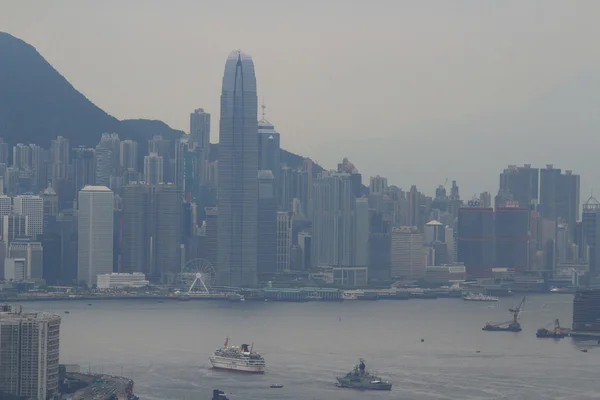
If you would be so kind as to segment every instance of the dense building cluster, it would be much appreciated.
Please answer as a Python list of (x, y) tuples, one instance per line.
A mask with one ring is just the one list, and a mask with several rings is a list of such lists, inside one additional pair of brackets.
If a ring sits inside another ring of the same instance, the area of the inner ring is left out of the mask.
[(510, 275), (538, 279), (573, 273), (595, 275), (600, 267), (600, 204), (593, 198), (586, 202), (580, 216), (579, 175), (552, 167), (510, 166), (501, 173), (497, 197), (487, 193), (463, 202), (456, 181), (446, 190), (447, 181), (429, 197), (412, 185), (407, 191), (389, 184), (386, 177), (371, 177), (366, 187), (358, 168), (345, 157), (334, 170), (324, 170), (309, 159), (283, 158), (280, 134), (264, 116), (258, 121), (257, 89), (253, 59), (239, 50), (228, 56), (223, 77), (219, 129), (219, 148), (210, 148), (211, 114), (200, 108), (190, 113), (190, 133), (176, 139), (154, 135), (146, 144), (122, 138), (116, 133), (104, 133), (95, 147), (72, 147), (68, 138), (58, 136), (47, 150), (35, 144), (16, 144), (10, 153), (8, 144), (0, 140), (0, 270), (5, 281), (97, 286), (99, 275), (113, 273), (143, 273), (151, 283), (166, 284), (174, 282), (188, 261), (201, 258), (214, 268), (218, 285), (232, 287), (257, 287), (272, 281), (295, 280), (354, 286), (403, 282), (484, 279)]

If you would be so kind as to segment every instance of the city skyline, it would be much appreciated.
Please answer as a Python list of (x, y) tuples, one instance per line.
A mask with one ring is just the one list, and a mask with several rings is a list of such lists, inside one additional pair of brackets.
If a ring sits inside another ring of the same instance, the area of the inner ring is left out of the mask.
[[(64, 19), (60, 8), (43, 5), (32, 9), (18, 3), (7, 7), (0, 19), (5, 30), (33, 44), (63, 74), (98, 105), (117, 117), (162, 119), (174, 127), (187, 131), (189, 110), (201, 107), (216, 116), (222, 60), (231, 48), (245, 48), (259, 60), (260, 99), (265, 99), (269, 118), (282, 134), (282, 147), (313, 159), (329, 169), (342, 156), (349, 156), (367, 176), (380, 174), (404, 189), (414, 182), (424, 187), (433, 187), (447, 177), (460, 179), (464, 193), (494, 192), (494, 184), (486, 178), (507, 164), (566, 165), (581, 173), (596, 167), (591, 147), (582, 144), (595, 141), (593, 135), (600, 127), (593, 105), (598, 102), (600, 61), (593, 40), (599, 29), (590, 16), (598, 14), (597, 3), (579, 2), (575, 5), (559, 2), (466, 6), (468, 2), (458, 1), (464, 6), (381, 3), (380, 8), (363, 5), (321, 6), (306, 33), (303, 19), (313, 3), (300, 4), (295, 17), (278, 5), (263, 0), (254, 8), (239, 3), (234, 17), (219, 4), (207, 8), (189, 1), (181, 10), (156, 3), (145, 6), (146, 12), (141, 16), (133, 5), (116, 9), (107, 4), (89, 5), (67, 2), (73, 18)], [(108, 13), (121, 22), (122, 34), (106, 33), (99, 21), (88, 20), (88, 15)], [(581, 191), (587, 195), (598, 186), (591, 177), (583, 177)], [(224, 19), (233, 22), (225, 35), (214, 37)], [(176, 69), (158, 61), (166, 58), (185, 60)], [(160, 33), (148, 28), (157, 24), (173, 26), (167, 33)], [(212, 118), (212, 142), (217, 142), (218, 118)], [(428, 168), (414, 168), (428, 154)], [(485, 149), (489, 140), (495, 141), (494, 152)], [(265, 28), (275, 23), (279, 34)], [(524, 137), (536, 146), (528, 146), (519, 140)], [(360, 33), (353, 30), (360, 15)], [(252, 15), (253, 24), (240, 14)], [(57, 47), (54, 37), (61, 37), (61, 45)], [(344, 65), (344, 73), (336, 73), (340, 65)], [(483, 35), (471, 34), (483, 28)], [(513, 29), (506, 29), (509, 18)]]

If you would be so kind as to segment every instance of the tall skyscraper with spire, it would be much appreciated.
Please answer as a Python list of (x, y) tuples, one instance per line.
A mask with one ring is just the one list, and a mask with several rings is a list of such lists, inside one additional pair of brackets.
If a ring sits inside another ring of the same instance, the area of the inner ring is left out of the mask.
[(258, 163), (257, 116), (257, 95), (254, 65), (251, 57), (240, 51), (233, 51), (226, 61), (222, 85), (219, 142), (218, 200), (218, 258), (217, 262), (218, 280), (220, 285), (239, 287), (253, 287), (257, 285), (257, 237), (258, 191), (257, 179)]

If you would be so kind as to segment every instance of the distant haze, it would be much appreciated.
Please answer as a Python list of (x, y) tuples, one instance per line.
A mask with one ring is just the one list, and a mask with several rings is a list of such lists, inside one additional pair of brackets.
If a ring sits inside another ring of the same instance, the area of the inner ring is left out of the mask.
[(240, 48), (251, 55), (255, 61), (259, 99), (265, 98), (267, 117), (281, 133), (282, 147), (311, 158), (330, 169), (346, 155), (366, 177), (377, 174), (388, 176), (389, 182), (406, 189), (413, 183), (429, 194), (447, 177), (458, 181), (463, 199), (485, 190), (497, 193), (499, 172), (508, 164), (530, 163), (541, 167), (548, 163), (582, 174), (582, 201), (594, 187), (600, 194), (600, 182), (594, 179), (600, 167), (600, 109), (599, 1), (528, 1), (373, 1), (369, 2), (246, 0), (214, 1), (180, 0), (171, 2), (155, 0), (101, 1), (60, 0), (49, 2), (22, 0), (0, 5), (0, 29), (29, 42), (78, 89), (99, 106), (118, 118), (150, 118), (163, 120), (175, 128), (189, 131), (189, 113), (200, 106), (213, 114), (212, 142), (218, 141), (219, 101), (224, 62), (231, 50)]

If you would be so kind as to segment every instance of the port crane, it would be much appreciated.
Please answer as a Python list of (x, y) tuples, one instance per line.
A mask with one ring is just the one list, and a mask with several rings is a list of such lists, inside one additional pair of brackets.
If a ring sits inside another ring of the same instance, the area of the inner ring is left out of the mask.
[(526, 298), (524, 296), (522, 300), (518, 306), (510, 308), (509, 310), (513, 315), (513, 320), (500, 323), (492, 323), (488, 322), (481, 330), (492, 331), (504, 331), (519, 332), (522, 330), (518, 319), (522, 310), (523, 310)]

